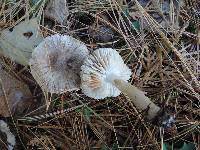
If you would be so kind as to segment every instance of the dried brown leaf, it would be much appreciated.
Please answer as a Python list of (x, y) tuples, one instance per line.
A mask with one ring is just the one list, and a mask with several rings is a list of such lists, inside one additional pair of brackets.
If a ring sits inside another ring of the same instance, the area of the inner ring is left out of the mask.
[(0, 91), (0, 115), (5, 116), (3, 117), (8, 117), (12, 114), (19, 114), (23, 113), (24, 110), (28, 108), (28, 106), (31, 106), (32, 101), (33, 103), (32, 99), (30, 99), (32, 96), (30, 91), (27, 85), (21, 81), (13, 77), (6, 72), (1, 68), (0, 71), (0, 80), (1, 84)]

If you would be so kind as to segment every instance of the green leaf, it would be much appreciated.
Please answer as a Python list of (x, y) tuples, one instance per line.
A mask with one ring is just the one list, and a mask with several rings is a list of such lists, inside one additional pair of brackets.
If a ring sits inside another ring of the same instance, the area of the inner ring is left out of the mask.
[(133, 23), (132, 21), (132, 26), (136, 31), (140, 31), (140, 25), (139, 21), (134, 21)]
[(31, 4), (34, 5), (37, 3), (38, 3), (39, 0), (30, 0)]
[(112, 150), (118, 150), (118, 146), (115, 142), (112, 147)]
[(172, 150), (173, 148), (173, 146), (167, 143), (164, 143), (163, 146), (163, 150)]
[(86, 107), (83, 108), (83, 113), (87, 121), (90, 121), (92, 113), (93, 112), (89, 111), (91, 110)]
[(74, 111), (78, 113), (81, 112), (81, 109), (79, 108), (80, 109), (77, 109)]
[(82, 112), (83, 112), (83, 114), (86, 120), (89, 121), (90, 121), (91, 115), (93, 114), (91, 110), (87, 107), (83, 107), (85, 108), (76, 109), (75, 111), (79, 113)]
[(44, 1), (46, 3), (47, 0), (43, 1), (45, 0), (30, 0), (29, 3), (30, 1), (30, 6), (36, 6), (34, 7), (40, 6)]
[(105, 146), (107, 145), (102, 145), (100, 149), (101, 150), (107, 150), (109, 149)]
[(195, 150), (195, 145), (191, 143), (188, 143), (188, 145), (185, 141), (183, 145), (180, 149), (181, 150)]
[[(139, 21), (135, 20), (137, 21), (133, 21), (131, 25), (134, 30), (139, 31), (140, 31), (140, 25)], [(129, 17), (129, 10), (127, 8), (123, 10), (123, 14), (125, 17)]]
[(195, 145), (191, 143), (188, 143), (188, 145), (185, 141), (182, 145), (182, 147), (177, 149), (176, 147), (175, 149), (175, 145), (177, 147), (176, 143), (174, 146), (170, 144), (166, 143), (163, 144), (163, 150), (175, 150), (173, 149), (180, 150), (195, 150)]
[(8, 4), (15, 4), (16, 2), (16, 0), (6, 0), (5, 3)]
[(127, 8), (123, 10), (125, 16), (128, 17), (129, 15), (129, 10)]

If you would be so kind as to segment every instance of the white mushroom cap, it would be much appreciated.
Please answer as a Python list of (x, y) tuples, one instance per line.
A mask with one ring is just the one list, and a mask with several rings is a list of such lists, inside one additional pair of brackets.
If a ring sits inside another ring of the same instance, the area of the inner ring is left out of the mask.
[(106, 97), (111, 97), (111, 96), (115, 97), (119, 95), (120, 91), (114, 86), (113, 81), (115, 79), (120, 79), (125, 81), (129, 80), (131, 74), (131, 70), (125, 65), (123, 60), (117, 51), (111, 48), (101, 48), (96, 50), (90, 55), (85, 60), (82, 66), (81, 67), (81, 87), (84, 94), (90, 97), (97, 99), (102, 99)]
[(43, 90), (52, 93), (60, 93), (68, 91), (77, 90), (80, 88), (80, 68), (85, 58), (89, 53), (87, 48), (84, 43), (81, 42), (77, 40), (72, 37), (65, 35), (61, 35), (55, 34), (57, 35), (50, 36), (44, 39), (44, 41), (39, 44), (34, 50), (32, 54), (32, 58), (31, 58), (29, 63), (30, 63), (31, 72), (33, 76)]

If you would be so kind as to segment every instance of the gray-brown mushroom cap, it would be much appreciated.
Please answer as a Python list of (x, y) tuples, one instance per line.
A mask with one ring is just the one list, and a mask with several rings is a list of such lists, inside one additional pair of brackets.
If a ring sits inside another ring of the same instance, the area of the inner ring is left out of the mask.
[(61, 35), (55, 34), (55, 35), (45, 38), (44, 41), (39, 44), (34, 50), (32, 54), (32, 58), (31, 58), (29, 63), (30, 63), (31, 72), (33, 76), (43, 90), (52, 93), (62, 93), (67, 91), (78, 90), (80, 87), (80, 68), (85, 58), (89, 53), (87, 48), (84, 43), (83, 43), (78, 40), (66, 35)]
[(121, 93), (119, 90), (113, 83), (115, 79), (121, 79), (125, 81), (129, 80), (130, 78), (131, 72), (129, 68), (128, 68), (119, 54), (116, 50), (109, 48), (101, 48), (96, 50), (90, 55), (86, 58), (82, 66), (81, 67), (81, 88), (84, 94), (90, 97), (97, 99), (102, 99), (106, 97), (111, 97), (111, 96), (115, 97), (119, 95)]

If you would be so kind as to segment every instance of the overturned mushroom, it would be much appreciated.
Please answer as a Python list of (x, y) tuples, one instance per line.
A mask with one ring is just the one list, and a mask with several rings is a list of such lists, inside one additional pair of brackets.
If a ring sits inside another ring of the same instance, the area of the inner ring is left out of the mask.
[(80, 72), (80, 68), (85, 58), (89, 53), (87, 47), (81, 42), (77, 40), (72, 37), (64, 35), (60, 35), (56, 34), (56, 35), (51, 36), (44, 39), (44, 41), (39, 44), (34, 50), (32, 54), (32, 58), (30, 60), (30, 64), (31, 72), (33, 76), (43, 90), (52, 93), (60, 93), (68, 91), (77, 90), (80, 88), (80, 78), (79, 74)]
[(117, 78), (126, 81), (130, 79), (131, 72), (129, 68), (125, 65), (121, 57), (118, 53), (118, 52), (110, 48), (102, 48), (95, 50), (84, 62), (84, 63), (81, 67), (81, 76), (82, 82), (81, 87), (84, 93), (88, 96), (97, 99), (103, 99), (103, 98), (112, 96), (115, 97), (119, 95), (121, 90), (117, 90), (119, 89), (113, 85), (113, 80)]
[(144, 92), (143, 92), (136, 87), (127, 82), (127, 81), (130, 77), (131, 73), (130, 69), (125, 65), (121, 57), (118, 53), (118, 52), (113, 49), (109, 48), (101, 48), (94, 51), (93, 54), (89, 55), (87, 59), (85, 60), (83, 65), (81, 67), (81, 81), (82, 79), (81, 87), (83, 92), (88, 96), (97, 99), (102, 99), (106, 97), (114, 96), (115, 97), (119, 95), (120, 91), (126, 94), (132, 100), (135, 105), (137, 109), (141, 111), (148, 110), (148, 113), (147, 118), (150, 120), (154, 118), (160, 110), (160, 107), (159, 107), (152, 102), (148, 97), (144, 95)]

